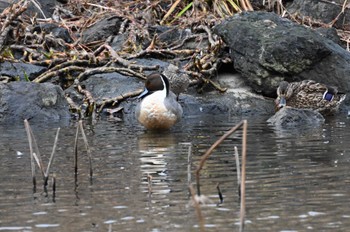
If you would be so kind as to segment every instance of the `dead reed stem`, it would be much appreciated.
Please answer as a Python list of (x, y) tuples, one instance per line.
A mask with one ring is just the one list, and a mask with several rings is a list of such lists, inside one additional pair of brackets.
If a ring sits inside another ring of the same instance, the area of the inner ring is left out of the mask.
[(47, 184), (48, 181), (50, 168), (53, 162), (54, 157), (56, 150), (60, 128), (57, 129), (57, 130), (55, 139), (51, 155), (49, 161), (47, 168), (46, 167), (45, 178), (44, 185), (48, 185)]
[[(234, 132), (240, 128), (243, 127), (242, 143), (242, 164), (241, 171), (240, 194), (241, 203), (240, 212), (240, 231), (243, 231), (244, 226), (245, 214), (245, 187), (246, 165), (246, 157), (247, 149), (246, 145), (247, 141), (247, 120), (242, 120), (242, 121), (232, 128), (217, 140), (206, 152), (202, 157), (199, 164), (198, 168), (196, 170), (196, 175), (197, 193), (199, 197), (200, 195), (200, 172), (209, 156), (210, 156), (212, 152), (217, 146), (221, 144), (223, 140), (224, 140)], [(239, 154), (238, 153), (235, 148), (235, 153)], [(239, 168), (236, 169), (239, 170)]]
[[(34, 188), (34, 193), (36, 190), (36, 185), (35, 168), (35, 164), (34, 159), (41, 171), (43, 178), (44, 182), (43, 187), (44, 185), (44, 191), (47, 195), (47, 187), (49, 176), (50, 169), (54, 159), (54, 157), (56, 150), (60, 128), (57, 129), (56, 135), (49, 162), (45, 172), (44, 167), (41, 158), (37, 143), (33, 132), (28, 122), (25, 118), (24, 122), (25, 128), (27, 134), (29, 145), (31, 160), (31, 164), (32, 176)], [(53, 189), (55, 189), (55, 181), (53, 184)], [(35, 151), (34, 153), (33, 145), (35, 147)], [(55, 180), (55, 177), (52, 179)]]
[(92, 163), (92, 159), (91, 150), (89, 146), (85, 132), (83, 126), (82, 120), (79, 120), (77, 127), (75, 138), (74, 149), (74, 168), (76, 180), (77, 180), (78, 166), (78, 141), (79, 129), (82, 135), (85, 147), (86, 148), (89, 160), (89, 173), (90, 181), (92, 180), (93, 172)]
[[(38, 146), (33, 132), (30, 126), (28, 121), (25, 118), (24, 122), (27, 133), (28, 140), (30, 145), (32, 148), (30, 152), (31, 152), (31, 157), (32, 155), (35, 161), (36, 161), (39, 168), (42, 174), (43, 178), (45, 177), (45, 174), (42, 161), (41, 158), (40, 152)], [(34, 150), (33, 148), (34, 146)]]
[(246, 145), (247, 141), (247, 122), (245, 119), (243, 122), (243, 129), (242, 148), (242, 167), (241, 182), (241, 198), (240, 217), (240, 231), (243, 231), (244, 227), (245, 215), (245, 189), (246, 169), (246, 157), (247, 149)]
[(81, 119), (79, 122), (79, 125), (83, 139), (85, 146), (86, 149), (88, 154), (89, 160), (90, 174), (89, 172), (90, 178), (91, 180), (93, 175), (92, 161), (92, 157), (91, 152), (87, 139), (83, 126), (82, 121)]
[(236, 163), (237, 177), (238, 193), (239, 197), (241, 197), (241, 176), (240, 165), (239, 156), (238, 149), (236, 146), (234, 147), (235, 153), (234, 152)]
[[(204, 165), (206, 161), (216, 147), (222, 143), (225, 139), (242, 126), (246, 120), (244, 120), (232, 128), (217, 140), (206, 152), (202, 157), (199, 164), (198, 168), (196, 170), (196, 175), (197, 193), (199, 197), (200, 195), (200, 172)], [(243, 140), (242, 143), (243, 145)]]
[(187, 173), (188, 177), (187, 175), (188, 179), (186, 180), (188, 180), (188, 184), (192, 183), (191, 182), (191, 165), (192, 161), (191, 163), (192, 157), (192, 145), (190, 142), (188, 149), (188, 153), (187, 168)]
[(29, 127), (29, 124), (27, 120), (24, 120), (25, 128), (27, 134), (29, 146), (30, 151), (31, 165), (32, 181), (33, 181), (34, 191), (35, 193), (36, 185), (36, 179), (35, 174), (36, 172), (34, 158), (32, 154), (33, 154), (33, 150), (32, 141), (31, 135)]
[(152, 182), (153, 178), (151, 174), (150, 176), (148, 173), (147, 177), (148, 185), (148, 196), (150, 197), (152, 194)]
[(204, 219), (202, 215), (200, 205), (196, 198), (195, 191), (192, 185), (190, 183), (189, 188), (191, 195), (192, 202), (194, 207), (196, 211), (196, 213), (198, 220), (200, 228), (200, 231), (203, 232), (205, 231), (204, 223)]
[(78, 150), (77, 146), (78, 142), (79, 126), (77, 126), (75, 138), (74, 147), (74, 170), (76, 176), (78, 172)]

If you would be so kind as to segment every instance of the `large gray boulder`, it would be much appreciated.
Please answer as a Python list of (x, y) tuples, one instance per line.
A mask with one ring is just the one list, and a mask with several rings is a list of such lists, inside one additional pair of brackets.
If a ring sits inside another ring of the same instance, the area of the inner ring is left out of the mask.
[(237, 71), (241, 73), (247, 83), (257, 92), (270, 97), (276, 97), (276, 89), (280, 81), (284, 79), (288, 81), (298, 81), (306, 79), (310, 79), (333, 86), (338, 86), (340, 91), (345, 92), (350, 92), (350, 54), (334, 42), (322, 36), (317, 32), (295, 23), (287, 19), (281, 17), (273, 13), (261, 12), (246, 12), (234, 16), (222, 22), (214, 28), (214, 32), (222, 37), (230, 49), (230, 54), (233, 59), (234, 67)]
[(31, 121), (57, 121), (63, 119), (68, 120), (70, 117), (69, 107), (64, 96), (63, 91), (59, 86), (48, 83), (41, 84), (29, 82), (12, 82), (10, 83), (0, 84), (0, 123), (4, 123), (9, 122), (27, 119)]

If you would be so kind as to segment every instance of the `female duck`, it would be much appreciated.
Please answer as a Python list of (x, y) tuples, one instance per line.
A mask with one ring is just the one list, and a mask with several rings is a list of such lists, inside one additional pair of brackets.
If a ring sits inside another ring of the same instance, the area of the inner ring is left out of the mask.
[(346, 98), (345, 94), (338, 93), (337, 89), (333, 87), (330, 87), (312, 80), (305, 80), (300, 82), (295, 82), (289, 83), (285, 81), (282, 81), (277, 89), (277, 93), (276, 106), (277, 110), (285, 106), (289, 106), (295, 108), (306, 108), (315, 110), (319, 112), (324, 115), (330, 115), (336, 113), (338, 109), (340, 104)]
[(161, 130), (168, 129), (172, 126), (181, 118), (183, 111), (181, 106), (176, 100), (176, 95), (168, 89), (170, 88), (168, 79), (161, 73), (151, 73), (147, 78), (144, 91), (138, 96), (143, 100), (136, 106), (136, 117), (140, 123), (148, 129), (155, 130)]

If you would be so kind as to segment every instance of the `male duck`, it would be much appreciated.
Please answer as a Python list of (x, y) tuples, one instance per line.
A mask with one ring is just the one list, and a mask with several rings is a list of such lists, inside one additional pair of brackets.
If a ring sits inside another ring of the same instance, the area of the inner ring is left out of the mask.
[(145, 87), (144, 92), (140, 94), (138, 98), (142, 98), (142, 101), (137, 105), (136, 110), (136, 117), (140, 123), (148, 129), (153, 130), (161, 130), (168, 129), (174, 125), (182, 116), (183, 111), (181, 106), (176, 100), (176, 95), (168, 89), (170, 88), (168, 79), (162, 74), (157, 72), (149, 75), (145, 83)]
[(312, 80), (305, 80), (300, 82), (295, 82), (289, 83), (285, 81), (282, 81), (277, 89), (277, 93), (276, 106), (277, 110), (285, 106), (289, 106), (295, 108), (306, 108), (315, 110), (319, 112), (324, 115), (330, 115), (336, 113), (338, 109), (341, 102), (345, 99), (346, 95), (338, 93), (337, 89), (334, 87), (327, 86), (324, 84), (318, 83)]

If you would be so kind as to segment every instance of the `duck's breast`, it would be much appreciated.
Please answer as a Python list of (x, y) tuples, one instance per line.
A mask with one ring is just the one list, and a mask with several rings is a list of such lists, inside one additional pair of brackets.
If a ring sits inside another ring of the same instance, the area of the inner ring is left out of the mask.
[(137, 115), (139, 122), (149, 129), (167, 129), (174, 125), (178, 119), (178, 115), (172, 110), (167, 107), (168, 103), (165, 103), (164, 95), (160, 92), (155, 92), (142, 100), (140, 106), (138, 115)]

